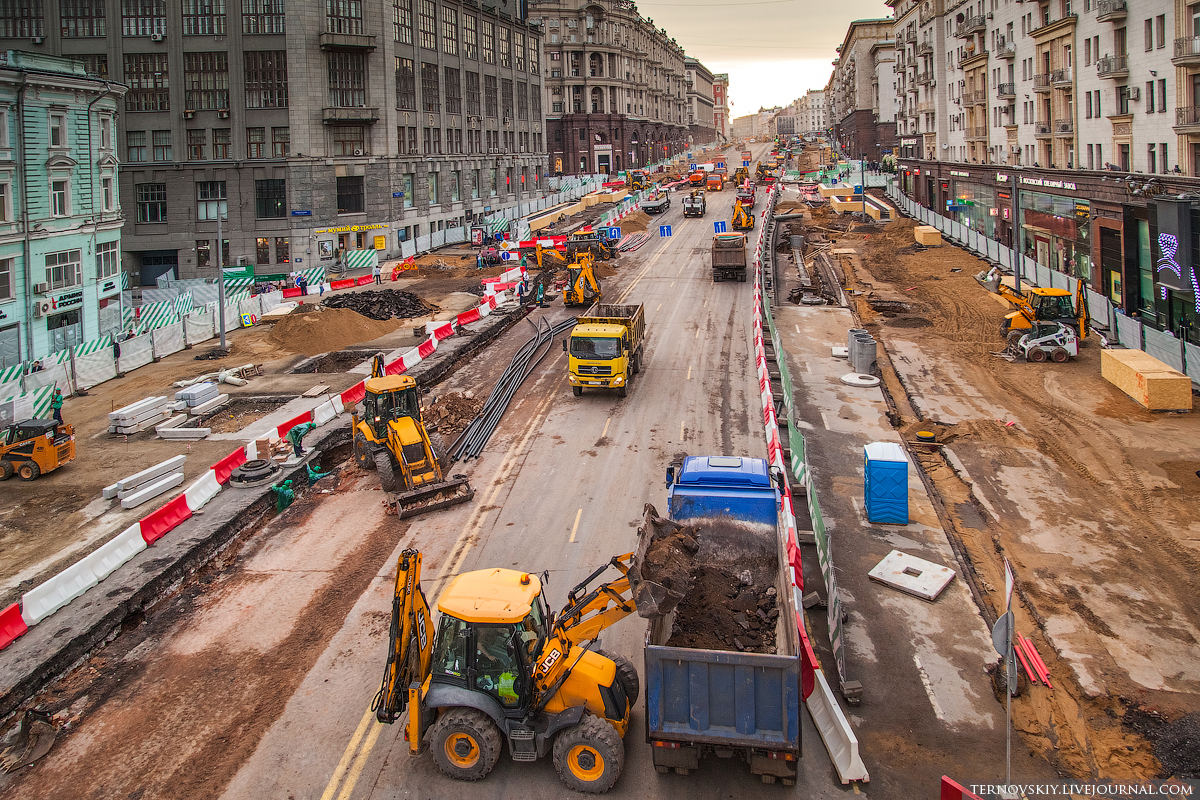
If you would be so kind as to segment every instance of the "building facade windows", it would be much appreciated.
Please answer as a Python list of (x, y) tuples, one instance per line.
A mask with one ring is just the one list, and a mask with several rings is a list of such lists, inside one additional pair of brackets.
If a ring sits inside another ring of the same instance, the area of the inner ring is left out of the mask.
[(438, 66), (436, 63), (423, 63), (421, 77), (421, 95), (423, 111), (436, 113), (440, 111), (440, 100)]
[(166, 31), (166, 0), (121, 0), (122, 16), (122, 35), (128, 37), (148, 37), (154, 35), (163, 35)]
[(69, 198), (69, 181), (63, 180), (52, 180), (50, 185), (51, 215), (57, 217), (64, 217), (70, 215)]
[(413, 60), (409, 58), (396, 57), (396, 106), (398, 110), (417, 111), (416, 97), (416, 83)]
[(462, 89), (459, 77), (459, 70), (446, 66), (444, 70), (446, 105), (446, 112), (450, 114), (462, 114)]
[(394, 0), (393, 9), (393, 34), (395, 41), (409, 45), (413, 44), (413, 17), (412, 0)]
[(103, 177), (101, 180), (101, 198), (102, 210), (106, 212), (110, 212), (114, 210), (114, 179), (111, 177)]
[(226, 32), (226, 21), (225, 0), (182, 0), (182, 28), (184, 36), (223, 36)]
[(436, 12), (436, 3), (432, 0), (418, 0), (418, 23), (420, 46), (428, 51), (436, 51), (437, 47)]
[(442, 52), (451, 56), (457, 56), (459, 48), (458, 43), (458, 10), (445, 5), (442, 10)]
[(333, 126), (332, 131), (333, 142), (332, 155), (337, 156), (360, 156), (364, 154), (366, 145), (365, 134), (365, 128), (361, 126), (345, 125), (341, 126)]
[(266, 135), (266, 129), (263, 127), (249, 127), (246, 129), (247, 135), (247, 159), (259, 159), (265, 157)]
[(214, 221), (218, 219), (224, 219), (227, 213), (226, 188), (226, 181), (197, 181), (196, 186), (197, 210), (197, 221)]
[(227, 109), (229, 105), (228, 53), (224, 52), (194, 52), (184, 54), (185, 106), (187, 110), (204, 110)]
[(119, 271), (119, 264), (118, 241), (97, 243), (96, 254), (97, 278), (101, 280), (116, 276)]
[(249, 51), (244, 53), (245, 101), (247, 108), (288, 108), (288, 87), (286, 51)]
[(14, 258), (5, 258), (0, 260), (0, 302), (6, 302), (14, 299), (14, 277), (13, 272)]
[(218, 128), (212, 130), (213, 138), (213, 158), (216, 160), (226, 160), (231, 158), (230, 150), (232, 135), (232, 129), (228, 128)]
[(186, 132), (188, 160), (199, 161), (206, 159), (207, 133), (207, 129), (188, 129)]
[(136, 54), (124, 54), (124, 73), (129, 89), (125, 96), (125, 110), (130, 112), (145, 111), (170, 111), (168, 73), (168, 59), (166, 53), (138, 53)]
[(46, 281), (51, 291), (68, 288), (82, 284), (82, 251), (77, 249), (45, 254), (45, 271)]
[(60, 30), (63, 38), (106, 37), (105, 10), (105, 0), (60, 0)]
[(139, 223), (167, 223), (166, 183), (145, 183), (136, 185), (137, 219)]
[(358, 53), (333, 52), (328, 54), (328, 73), (330, 106), (348, 108), (366, 106), (366, 70), (365, 55)]
[(242, 6), (242, 33), (247, 34), (282, 34), (286, 32), (284, 0), (241, 0)]
[(362, 213), (365, 209), (364, 190), (364, 176), (340, 176), (336, 180), (338, 214)]
[(272, 156), (278, 158), (287, 158), (290, 154), (290, 126), (278, 126), (272, 128)]
[(326, 8), (326, 31), (333, 33), (359, 35), (363, 34), (362, 21), (362, 0), (325, 0)]

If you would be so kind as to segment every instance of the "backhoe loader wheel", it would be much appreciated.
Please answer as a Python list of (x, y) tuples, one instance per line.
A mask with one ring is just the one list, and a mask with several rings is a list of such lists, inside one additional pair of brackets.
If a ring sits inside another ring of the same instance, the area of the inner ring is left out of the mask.
[(429, 439), (434, 455), (435, 459), (443, 473), (447, 471), (450, 465), (450, 461), (444, 440), (439, 431), (427, 431), (427, 435)]
[(354, 446), (353, 452), (355, 460), (359, 467), (367, 470), (371, 470), (375, 469), (375, 464), (371, 454), (371, 448), (365, 436), (361, 431), (356, 431), (353, 442)]
[(382, 488), (384, 492), (396, 492), (396, 479), (390, 453), (386, 451), (379, 451), (374, 456), (374, 462), (380, 478)]
[(14, 473), (14, 469), (12, 463), (9, 461), (5, 460), (0, 462), (0, 481), (10, 479)]
[(633, 662), (622, 656), (610, 653), (602, 649), (598, 649), (596, 653), (613, 661), (616, 666), (616, 676), (626, 694), (630, 707), (635, 705), (640, 695), (640, 679)]
[(433, 757), (442, 773), (459, 780), (474, 781), (482, 779), (494, 768), (501, 755), (502, 741), (500, 732), (490, 718), (478, 709), (451, 709), (441, 716), (434, 725), (429, 735)]
[(597, 794), (607, 792), (615, 783), (622, 772), (624, 756), (623, 742), (615, 729), (606, 721), (589, 714), (579, 723), (563, 731), (556, 739), (553, 750), (553, 758), (556, 770), (564, 784), (577, 791)]
[(17, 470), (19, 477), (24, 481), (31, 481), (36, 479), (41, 473), (39, 465), (32, 461), (26, 461), (21, 463)]

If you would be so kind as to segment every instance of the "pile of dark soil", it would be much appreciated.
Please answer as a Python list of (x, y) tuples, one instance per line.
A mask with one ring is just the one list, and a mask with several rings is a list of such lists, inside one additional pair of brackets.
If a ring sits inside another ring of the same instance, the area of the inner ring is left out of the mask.
[(239, 431), (276, 410), (290, 401), (290, 397), (283, 398), (261, 398), (233, 401), (203, 421), (203, 426), (210, 428), (213, 433), (231, 433)]
[(331, 296), (323, 300), (323, 305), (328, 308), (348, 309), (374, 320), (384, 321), (396, 318), (407, 319), (429, 315), (438, 310), (414, 294), (400, 290), (387, 289), (378, 291), (350, 292)]
[(1158, 777), (1164, 779), (1174, 778), (1185, 780), (1194, 780), (1200, 778), (1200, 713), (1191, 713), (1170, 721), (1158, 711), (1138, 705), (1129, 706), (1122, 718), (1123, 725), (1152, 741), (1155, 756), (1163, 767)]
[(461, 433), (478, 414), (484, 405), (483, 401), (465, 396), (460, 392), (451, 392), (437, 398), (428, 409), (424, 411), (423, 416), (428, 426), (436, 428), (446, 442)]
[(666, 646), (700, 649), (775, 653), (776, 620), (779, 614), (776, 601), (776, 590), (773, 586), (763, 589), (752, 584), (748, 573), (739, 576), (718, 568), (702, 566), (694, 571), (694, 585), (677, 609), (671, 636)]

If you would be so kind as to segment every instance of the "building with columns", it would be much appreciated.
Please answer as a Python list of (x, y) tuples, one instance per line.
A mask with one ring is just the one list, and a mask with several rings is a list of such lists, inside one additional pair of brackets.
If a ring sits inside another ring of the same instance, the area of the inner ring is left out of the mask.
[(551, 173), (559, 174), (609, 173), (642, 166), (686, 151), (689, 133), (685, 56), (682, 48), (651, 20), (642, 17), (629, 0), (536, 0), (530, 4), (530, 18), (536, 18), (545, 32), (544, 55), (547, 68), (545, 84), (547, 143)]
[(696, 58), (686, 57), (685, 61), (688, 105), (688, 124), (692, 144), (708, 144), (716, 141), (713, 88), (713, 75)]
[(893, 19), (868, 19), (851, 22), (834, 63), (834, 69), (825, 91), (828, 114), (837, 146), (848, 155), (874, 160), (892, 151), (895, 145), (896, 96), (894, 67), (895, 55), (892, 35)]

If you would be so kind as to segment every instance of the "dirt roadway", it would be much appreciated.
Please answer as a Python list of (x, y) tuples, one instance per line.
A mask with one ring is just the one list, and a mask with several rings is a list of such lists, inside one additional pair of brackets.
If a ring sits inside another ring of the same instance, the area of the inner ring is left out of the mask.
[[(891, 363), (881, 357), (884, 377), (910, 441), (918, 429), (933, 429), (947, 448), (917, 458), (939, 495), (947, 525), (974, 567), (974, 587), (992, 620), (1003, 600), (1003, 555), (1011, 560), (1018, 579), (1017, 630), (1032, 637), (1050, 667), (1055, 690), (1035, 686), (1014, 703), (1014, 722), (1032, 748), (1075, 777), (1153, 777), (1162, 771), (1152, 740), (1163, 724), (1200, 711), (1200, 610), (1197, 606), (1200, 529), (1195, 503), (1200, 455), (1200, 414), (1151, 414), (1099, 377), (1099, 343), (1090, 338), (1077, 361), (1062, 365), (1013, 364), (991, 355), (1004, 347), (997, 331), (1006, 308), (971, 278), (985, 264), (951, 245), (918, 253), (912, 246), (912, 221), (902, 220), (873, 235), (840, 235), (836, 247), (854, 247), (862, 256), (843, 260), (862, 324), (886, 347)], [(1128, 747), (1130, 731), (1151, 737), (1142, 746)], [(1200, 770), (1200, 754), (1194, 746), (1183, 761)]]

